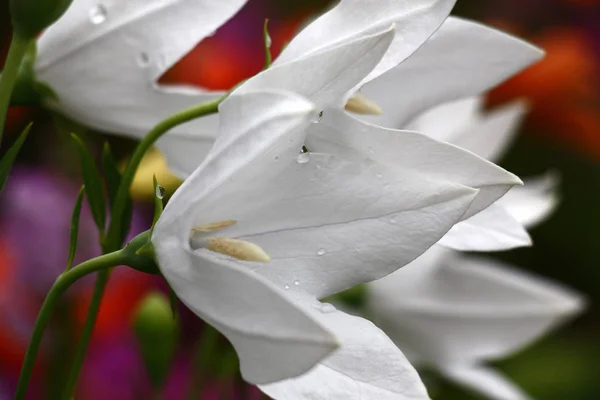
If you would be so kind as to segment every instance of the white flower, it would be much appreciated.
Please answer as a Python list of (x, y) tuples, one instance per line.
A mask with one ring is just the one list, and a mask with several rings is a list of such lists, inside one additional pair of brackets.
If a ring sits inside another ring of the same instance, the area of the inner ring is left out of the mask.
[[(247, 0), (125, 0), (75, 0), (63, 17), (43, 33), (38, 41), (38, 54), (35, 66), (36, 78), (48, 84), (58, 95), (58, 102), (52, 102), (49, 106), (80, 123), (105, 132), (128, 135), (137, 138), (144, 136), (155, 124), (181, 110), (217, 97), (221, 93), (209, 93), (199, 88), (168, 86), (158, 86), (157, 81), (160, 76), (196, 46), (200, 41), (214, 32), (243, 6)], [(172, 131), (183, 136), (192, 135), (197, 138), (196, 144), (206, 151), (211, 147), (219, 118), (212, 116), (177, 127)]]
[(369, 309), (373, 312), (374, 320), (405, 353), (414, 364), (433, 366), (450, 379), (496, 400), (527, 400), (527, 396), (499, 373), (483, 365), (487, 361), (504, 358), (519, 350), (579, 312), (583, 306), (582, 298), (571, 291), (540, 278), (531, 276), (494, 261), (477, 258), (469, 258), (441, 246), (436, 246), (402, 270), (369, 285)]
[[(373, 398), (427, 397), (415, 371), (386, 336), (369, 322), (337, 312), (317, 300), (364, 282), (383, 277), (418, 257), (464, 216), (479, 192), (463, 184), (470, 168), (481, 171), (480, 183), (485, 183), (485, 173), (509, 186), (517, 181), (515, 177), (470, 153), (419, 135), (420, 146), (413, 147), (405, 163), (390, 165), (364, 157), (323, 152), (298, 154), (306, 139), (307, 127), (316, 116), (313, 107), (297, 96), (280, 92), (256, 92), (230, 96), (221, 106), (222, 121), (218, 138), (207, 159), (184, 183), (169, 202), (154, 232), (153, 240), (162, 273), (185, 304), (228, 336), (240, 356), (242, 373), (249, 382), (268, 383), (302, 374), (334, 349), (335, 343), (330, 331), (343, 340), (342, 348), (317, 366), (327, 378), (315, 377), (321, 382), (347, 382), (341, 386), (331, 383), (331, 389), (343, 394), (371, 393)], [(457, 167), (444, 175), (433, 172), (447, 167), (451, 159), (466, 170), (461, 173)], [(409, 161), (429, 157), (429, 167)], [(348, 388), (349, 381), (359, 390)], [(432, 148), (436, 157), (430, 157)]]

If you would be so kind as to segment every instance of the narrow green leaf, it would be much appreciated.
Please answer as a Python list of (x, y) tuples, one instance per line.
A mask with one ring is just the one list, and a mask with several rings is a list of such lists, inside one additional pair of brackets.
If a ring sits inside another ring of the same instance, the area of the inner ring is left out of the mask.
[(23, 144), (24, 143), (31, 128), (32, 124), (30, 122), (24, 130), (0, 161), (0, 193), (1, 193), (8, 177), (13, 164), (17, 157)]
[(72, 267), (75, 255), (77, 245), (78, 235), (79, 223), (83, 200), (85, 189), (85, 185), (82, 186), (76, 199), (72, 215), (70, 237), (70, 245), (66, 271), (70, 270)]
[[(109, 204), (112, 210), (122, 179), (122, 174), (120, 170), (108, 143), (105, 143), (102, 156), (102, 163), (108, 192)], [(130, 227), (131, 218), (133, 210), (132, 201), (131, 197), (129, 195), (127, 201), (123, 217), (124, 223), (121, 224), (121, 229), (118, 240), (119, 244), (124, 242)]]
[(104, 232), (106, 221), (106, 204), (105, 195), (102, 178), (96, 166), (94, 159), (81, 140), (76, 134), (70, 134), (80, 155), (82, 167), (82, 174), (85, 187), (86, 196), (90, 205), (94, 220), (100, 232)]
[(272, 41), (270, 34), (269, 36), (268, 27), (268, 19), (265, 19), (263, 31), (263, 40), (265, 55), (265, 63), (264, 70), (268, 69), (271, 65), (272, 61), (271, 49)]
[(152, 226), (150, 231), (152, 235), (154, 227), (161, 215), (163, 211), (164, 206), (163, 205), (163, 201), (165, 194), (165, 190), (158, 182), (155, 175), (153, 177), (155, 197), (154, 200), (155, 209), (154, 210), (154, 216)]

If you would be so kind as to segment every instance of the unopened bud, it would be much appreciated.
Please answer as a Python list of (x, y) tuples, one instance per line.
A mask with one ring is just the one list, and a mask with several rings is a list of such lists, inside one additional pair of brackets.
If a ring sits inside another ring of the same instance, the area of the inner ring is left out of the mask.
[(173, 315), (169, 300), (164, 294), (156, 292), (148, 295), (141, 303), (134, 316), (134, 328), (140, 351), (148, 372), (151, 381), (156, 388), (162, 387), (170, 369), (171, 363), (176, 350), (178, 335), (178, 324)]
[(10, 10), (15, 33), (23, 38), (32, 39), (60, 18), (66, 11), (71, 4), (73, 0), (10, 0)]

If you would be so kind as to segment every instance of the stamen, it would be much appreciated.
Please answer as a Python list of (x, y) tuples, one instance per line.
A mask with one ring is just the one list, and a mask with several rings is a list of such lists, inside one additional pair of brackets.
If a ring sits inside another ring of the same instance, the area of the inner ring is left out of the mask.
[(212, 232), (229, 226), (233, 225), (237, 223), (237, 220), (226, 220), (220, 222), (212, 223), (200, 226), (194, 227), (191, 229), (195, 232)]
[(240, 260), (266, 263), (270, 261), (270, 256), (259, 246), (253, 243), (240, 240), (222, 237), (207, 238), (207, 248), (212, 251), (227, 255)]
[(357, 114), (370, 115), (380, 115), (384, 112), (378, 105), (365, 97), (358, 93), (356, 95), (349, 99), (345, 106), (346, 110)]

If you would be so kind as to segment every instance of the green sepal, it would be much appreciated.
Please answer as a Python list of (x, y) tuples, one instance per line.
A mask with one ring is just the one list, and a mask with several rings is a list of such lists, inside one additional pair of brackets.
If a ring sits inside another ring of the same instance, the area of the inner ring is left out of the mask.
[(76, 146), (81, 159), (82, 174), (85, 187), (86, 196), (92, 212), (93, 218), (101, 234), (103, 238), (106, 222), (106, 206), (105, 193), (102, 178), (96, 166), (96, 164), (91, 154), (78, 136), (74, 134), (70, 134)]
[(72, 215), (70, 235), (70, 244), (67, 265), (65, 271), (69, 271), (72, 267), (75, 255), (77, 245), (79, 225), (80, 216), (82, 208), (83, 200), (85, 189), (85, 185), (82, 186), (76, 199)]
[(148, 230), (138, 235), (125, 245), (125, 249), (132, 253), (130, 261), (127, 265), (134, 269), (148, 274), (159, 275), (161, 274), (155, 260), (154, 249), (152, 242), (150, 241), (151, 237), (151, 231)]
[(142, 302), (135, 314), (134, 325), (134, 331), (138, 342), (138, 346), (143, 359), (151, 382), (156, 389), (161, 389), (168, 375), (177, 348), (179, 335), (179, 327), (178, 320), (172, 315), (169, 299), (163, 293), (155, 292), (148, 295)]
[[(117, 193), (122, 180), (122, 175), (108, 143), (106, 142), (104, 145), (102, 157), (102, 163), (107, 187), (109, 203), (111, 210), (113, 208)], [(130, 195), (128, 196), (123, 218), (124, 223), (121, 224), (121, 231), (118, 240), (118, 244), (123, 243), (129, 230), (133, 211), (133, 203)]]
[(10, 148), (5, 154), (0, 161), (0, 194), (3, 189), (12, 167), (21, 148), (27, 137), (32, 125), (30, 122), (27, 126)]
[(38, 106), (44, 103), (44, 101), (49, 99), (54, 101), (58, 101), (58, 96), (54, 90), (47, 84), (36, 80), (35, 71), (35, 65), (37, 54), (37, 43), (34, 39), (29, 45), (20, 66), (18, 76), (11, 97), (11, 105)]
[(265, 57), (265, 64), (263, 69), (265, 70), (269, 68), (271, 66), (272, 62), (271, 48), (272, 42), (271, 36), (269, 35), (268, 28), (268, 19), (265, 19), (265, 20), (263, 28), (263, 41)]
[(22, 36), (24, 38), (34, 38), (40, 33), (60, 18), (66, 11), (71, 4), (73, 0), (9, 0), (10, 10), (15, 34)]

